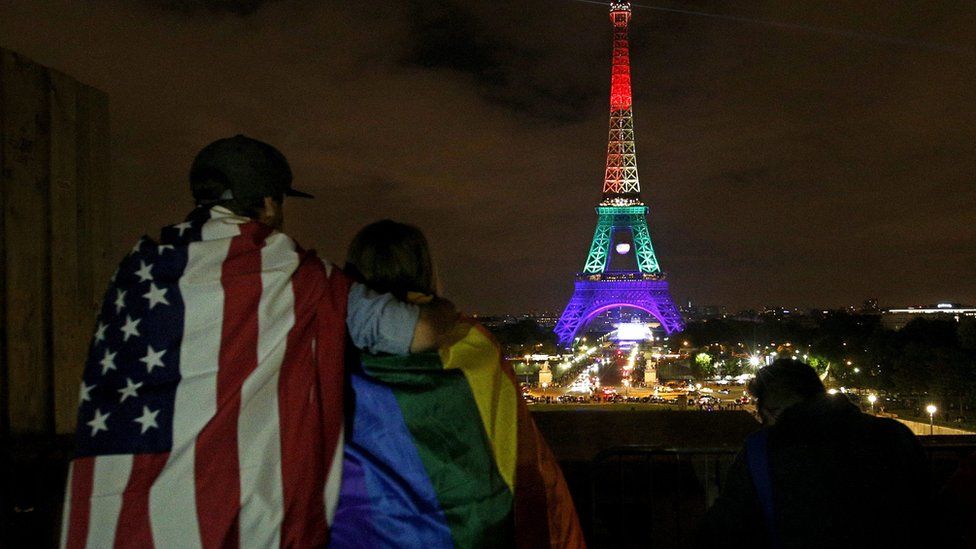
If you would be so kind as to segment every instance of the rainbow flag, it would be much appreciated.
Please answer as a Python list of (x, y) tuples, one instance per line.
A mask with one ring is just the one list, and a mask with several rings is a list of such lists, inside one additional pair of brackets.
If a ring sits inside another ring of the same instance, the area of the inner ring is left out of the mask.
[(362, 368), (351, 373), (351, 411), (347, 428), (340, 499), (330, 534), (331, 547), (548, 547), (571, 548), (586, 546), (573, 503), (560, 469), (519, 395), (514, 375), (491, 336), (477, 323), (460, 323), (455, 343), (436, 352), (402, 357), (363, 355)]

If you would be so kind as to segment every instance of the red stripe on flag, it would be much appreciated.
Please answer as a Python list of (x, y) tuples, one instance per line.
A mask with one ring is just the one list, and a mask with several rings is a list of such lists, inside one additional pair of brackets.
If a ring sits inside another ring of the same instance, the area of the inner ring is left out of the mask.
[[(295, 323), (287, 338), (286, 351), (279, 379), (279, 414), (282, 460), (282, 480), (284, 513), (280, 543), (282, 547), (322, 546), (328, 538), (323, 494), (328, 471), (335, 452), (342, 420), (343, 346), (345, 339), (345, 314), (348, 289), (344, 276), (327, 282), (324, 266), (314, 254), (300, 251), (301, 263), (292, 279)], [(329, 392), (326, 387), (338, 392), (338, 397), (323, 401), (321, 395)], [(333, 296), (337, 292), (342, 294), (340, 301)]]
[(195, 446), (195, 477), (197, 512), (202, 545), (205, 549), (239, 547), (240, 475), (237, 430), (240, 407), (240, 393), (245, 380), (257, 366), (258, 322), (258, 310), (262, 289), (261, 273), (262, 269), (261, 252), (265, 238), (270, 232), (270, 228), (255, 222), (241, 225), (241, 234), (232, 239), (227, 257), (223, 263), (221, 281), (224, 292), (224, 305), (217, 385), (217, 408), (214, 416), (198, 437)]
[(157, 454), (138, 454), (134, 456), (130, 476), (123, 497), (123, 501), (118, 520), (114, 546), (118, 548), (150, 548), (154, 547), (149, 510), (150, 490), (166, 464), (170, 455), (168, 452)]
[(339, 444), (344, 420), (344, 394), (345, 388), (344, 367), (347, 360), (358, 360), (358, 351), (354, 351), (348, 358), (346, 352), (346, 344), (348, 340), (346, 324), (348, 297), (352, 279), (336, 268), (331, 271), (328, 281), (326, 298), (319, 301), (317, 359), (322, 382), (320, 386), (321, 402), (326, 403), (323, 409), (324, 419), (324, 434), (326, 463), (328, 468)]
[(72, 464), (70, 494), (70, 513), (66, 545), (67, 549), (80, 549), (86, 546), (89, 527), (94, 474), (95, 457), (75, 458)]

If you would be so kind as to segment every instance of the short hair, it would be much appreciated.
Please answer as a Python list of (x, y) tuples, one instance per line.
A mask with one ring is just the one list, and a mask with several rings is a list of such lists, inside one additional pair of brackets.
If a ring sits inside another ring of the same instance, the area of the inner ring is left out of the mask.
[(401, 299), (405, 299), (408, 292), (417, 292), (431, 295), (435, 293), (435, 277), (428, 244), (423, 234), (417, 227), (385, 219), (366, 226), (354, 237), (348, 249), (346, 270), (352, 275), (361, 277), (366, 285), (377, 292), (390, 293)]
[(750, 381), (747, 387), (748, 392), (752, 395), (761, 403), (771, 394), (795, 396), (804, 400), (826, 392), (825, 387), (814, 369), (809, 365), (798, 360), (782, 358), (759, 370), (754, 379)]

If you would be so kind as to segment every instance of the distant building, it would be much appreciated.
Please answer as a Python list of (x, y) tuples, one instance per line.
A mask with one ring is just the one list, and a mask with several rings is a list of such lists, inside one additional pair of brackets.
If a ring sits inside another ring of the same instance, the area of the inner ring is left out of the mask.
[(693, 304), (690, 299), (683, 304), (679, 308), (686, 321), (692, 322), (717, 318), (723, 318), (727, 316), (727, 310), (724, 306), (710, 305), (701, 305)]
[(885, 310), (881, 318), (882, 325), (888, 329), (899, 330), (913, 320), (919, 318), (935, 320), (950, 320), (958, 322), (963, 317), (976, 317), (976, 307), (951, 303), (939, 303), (931, 305)]

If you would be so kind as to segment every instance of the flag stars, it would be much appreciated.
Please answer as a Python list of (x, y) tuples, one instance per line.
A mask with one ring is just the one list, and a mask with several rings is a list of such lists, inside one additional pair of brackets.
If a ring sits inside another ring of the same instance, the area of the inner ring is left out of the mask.
[(155, 351), (150, 344), (148, 345), (146, 355), (138, 360), (146, 364), (147, 373), (151, 373), (155, 367), (165, 367), (162, 358), (166, 351), (166, 349)]
[(144, 406), (142, 415), (134, 420), (141, 425), (141, 434), (145, 434), (150, 428), (158, 428), (158, 426), (156, 418), (160, 411), (160, 410), (153, 411), (148, 408), (148, 406)]
[(159, 254), (162, 255), (165, 251), (174, 250), (174, 245), (169, 244), (165, 244), (163, 245), (159, 245), (157, 248)]
[(138, 337), (141, 335), (138, 329), (138, 325), (141, 321), (141, 319), (132, 319), (130, 315), (126, 315), (126, 321), (124, 325), (120, 327), (120, 329), (124, 335), (122, 340), (127, 342), (130, 336), (134, 336)]
[(154, 264), (146, 264), (144, 260), (140, 260), (140, 269), (134, 273), (140, 278), (140, 282), (144, 282), (153, 280), (151, 271)]
[(109, 413), (102, 414), (100, 409), (96, 409), (93, 419), (85, 423), (92, 428), (90, 436), (94, 437), (99, 431), (108, 431), (107, 420), (111, 414)]
[(105, 339), (105, 332), (108, 326), (108, 325), (103, 323), (99, 321), (95, 332), (94, 339), (99, 342), (103, 342)]
[(139, 253), (144, 242), (144, 238), (140, 238), (136, 243), (131, 251), (131, 254), (135, 254)]
[(79, 403), (90, 402), (91, 400), (90, 391), (96, 387), (96, 383), (89, 386), (83, 381), (82, 382), (79, 391)]
[(120, 403), (124, 402), (128, 397), (138, 398), (138, 389), (142, 387), (143, 383), (144, 382), (134, 383), (131, 378), (126, 378), (126, 386), (118, 390), (120, 394)]
[(114, 304), (116, 308), (116, 313), (119, 314), (121, 310), (125, 308), (125, 297), (127, 292), (120, 289), (116, 289), (117, 295)]
[(117, 369), (114, 362), (117, 352), (111, 352), (107, 349), (105, 349), (105, 353), (103, 358), (99, 362), (102, 367), (102, 375), (104, 376), (109, 370), (113, 370)]
[(167, 289), (158, 287), (153, 283), (151, 281), (149, 291), (141, 296), (149, 301), (149, 310), (153, 309), (158, 304), (170, 305), (166, 297)]

